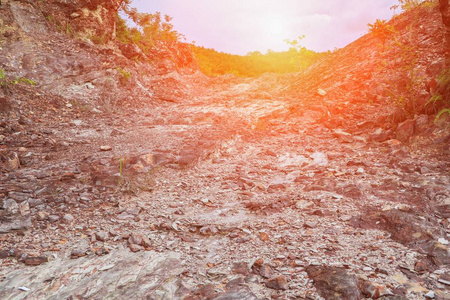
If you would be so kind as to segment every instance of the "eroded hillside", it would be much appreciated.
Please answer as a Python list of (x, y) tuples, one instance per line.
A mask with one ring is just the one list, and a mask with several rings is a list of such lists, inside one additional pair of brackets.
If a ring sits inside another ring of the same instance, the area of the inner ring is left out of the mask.
[[(121, 299), (367, 299), (448, 299), (450, 282), (448, 247), (450, 191), (449, 128), (445, 118), (434, 124), (435, 111), (420, 107), (414, 114), (393, 104), (384, 89), (386, 75), (400, 81), (395, 49), (386, 49), (387, 67), (379, 69), (379, 42), (373, 36), (364, 37), (324, 59), (302, 74), (266, 75), (257, 78), (207, 77), (198, 72), (182, 50), (162, 51), (160, 60), (146, 63), (127, 58), (117, 44), (98, 45), (68, 36), (45, 17), (42, 7), (61, 21), (77, 12), (80, 19), (84, 10), (66, 4), (79, 1), (51, 1), (39, 5), (25, 1), (8, 1), (0, 6), (1, 34), (0, 66), (6, 71), (0, 102), (0, 205), (0, 299)], [(429, 9), (419, 12), (420, 70), (430, 78), (442, 68), (441, 28), (438, 10)], [(14, 81), (16, 77), (32, 80), (36, 85)], [(103, 8), (94, 5), (85, 9), (99, 13)], [(406, 22), (407, 14), (391, 22)], [(186, 59), (172, 59), (173, 52)]]

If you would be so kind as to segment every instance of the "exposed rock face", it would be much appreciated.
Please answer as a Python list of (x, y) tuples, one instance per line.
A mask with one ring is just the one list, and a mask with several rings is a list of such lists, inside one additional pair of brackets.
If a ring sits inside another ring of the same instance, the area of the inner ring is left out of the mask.
[(93, 257), (80, 258), (76, 260), (58, 259), (43, 265), (23, 271), (10, 272), (0, 283), (0, 299), (15, 299), (23, 296), (23, 292), (18, 287), (25, 287), (29, 289), (25, 296), (29, 299), (81, 298), (98, 299), (117, 299), (125, 297), (131, 299), (181, 299), (186, 292), (181, 282), (177, 277), (182, 271), (178, 254), (172, 253), (160, 254), (153, 252), (142, 252), (133, 254), (126, 249), (101, 257)]
[[(404, 92), (415, 79), (405, 73), (405, 63), (401, 57), (401, 51), (392, 46), (380, 52), (380, 41), (372, 35), (365, 35), (344, 48), (340, 49), (314, 64), (302, 74), (297, 75), (297, 80), (290, 84), (290, 88), (285, 90), (300, 93), (306, 93), (312, 90), (327, 89), (327, 97), (316, 97), (315, 101), (324, 104), (332, 114), (333, 109), (328, 106), (325, 100), (344, 95), (346, 101), (367, 105), (378, 106), (378, 111), (386, 116), (383, 127), (395, 128), (397, 124), (405, 121), (407, 115), (411, 117), (417, 113), (423, 113), (434, 114), (436, 111), (432, 104), (425, 107), (431, 95), (425, 90), (425, 82), (415, 82), (415, 86), (408, 91), (415, 95), (406, 97)], [(442, 43), (445, 33), (442, 26), (438, 6), (431, 9), (417, 9), (410, 14), (411, 18), (414, 14), (421, 21), (411, 30), (416, 39), (413, 45), (421, 58), (413, 67), (420, 75), (434, 61), (445, 55)], [(388, 23), (399, 32), (398, 39), (407, 45), (408, 35), (406, 27), (412, 19), (394, 18)], [(398, 101), (405, 116), (390, 118), (393, 108), (389, 105)], [(443, 65), (440, 63), (431, 68), (432, 72), (423, 77), (430, 80), (441, 72)], [(380, 69), (373, 63), (377, 61), (387, 64)], [(334, 109), (341, 112), (344, 108), (338, 104)], [(365, 115), (366, 120), (370, 120), (373, 116)], [(434, 20), (428, 22), (424, 20)]]
[(3, 45), (0, 51), (0, 63), (8, 75), (27, 78), (33, 80), (39, 85), (61, 96), (78, 98), (91, 97), (98, 97), (101, 91), (93, 85), (100, 85), (108, 83), (107, 78), (114, 78), (113, 66), (108, 70), (104, 70), (98, 60), (93, 57), (92, 51), (85, 51), (77, 49), (76, 44), (68, 40), (66, 36), (56, 34), (51, 30), (50, 25), (38, 8), (26, 2), (12, 1), (5, 5), (0, 11), (1, 16), (3, 20), (9, 20), (8, 24), (14, 31), (13, 37), (0, 39)]
[(448, 0), (439, 0), (440, 9), (442, 16), (442, 20), (444, 24), (446, 32), (445, 33), (445, 40), (444, 49), (446, 56), (446, 66), (450, 68), (450, 4)]
[[(24, 77), (33, 81), (39, 86), (56, 95), (84, 102), (88, 99), (102, 105), (108, 105), (114, 109), (120, 104), (132, 102), (148, 101), (154, 98), (169, 101), (182, 97), (187, 98), (188, 92), (177, 73), (192, 73), (198, 70), (195, 60), (189, 46), (182, 43), (165, 44), (159, 43), (146, 55), (134, 44), (123, 45), (112, 41), (115, 27), (115, 1), (68, 1), (56, 0), (33, 3), (26, 1), (10, 1), (0, 7), (0, 20), (4, 26), (0, 26), (0, 64), (7, 75), (14, 77)], [(161, 76), (156, 79), (148, 75)]]
[(25, 193), (25, 197), (15, 197), (12, 195), (3, 199), (0, 199), (0, 234), (8, 233), (15, 230), (24, 230), (28, 229), (31, 225), (30, 212), (28, 201), (27, 202), (28, 196)]

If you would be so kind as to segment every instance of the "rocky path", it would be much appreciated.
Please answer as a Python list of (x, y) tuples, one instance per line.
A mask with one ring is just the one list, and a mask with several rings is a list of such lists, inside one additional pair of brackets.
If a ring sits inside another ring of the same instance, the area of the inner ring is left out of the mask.
[(401, 143), (402, 132), (392, 133), (364, 120), (359, 114), (380, 114), (376, 106), (322, 99), (320, 104), (300, 106), (291, 99), (276, 96), (281, 86), (266, 79), (257, 81), (221, 82), (196, 88), (196, 97), (177, 103), (157, 103), (152, 107), (137, 109), (126, 108), (110, 113), (89, 109), (64, 101), (37, 106), (20, 101), (0, 126), (3, 171), (0, 176), (2, 203), (0, 230), (0, 299), (65, 299), (69, 297), (92, 299), (115, 299), (126, 296), (131, 299), (373, 299), (450, 299), (450, 279), (448, 249), (450, 190), (448, 132), (418, 118), (414, 121), (417, 134)]

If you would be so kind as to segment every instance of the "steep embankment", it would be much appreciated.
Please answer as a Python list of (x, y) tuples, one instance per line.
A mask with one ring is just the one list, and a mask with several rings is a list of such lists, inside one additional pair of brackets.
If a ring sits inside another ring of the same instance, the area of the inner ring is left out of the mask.
[(1, 6), (0, 53), (0, 64), (9, 77), (25, 77), (36, 82), (41, 89), (67, 99), (72, 99), (87, 105), (93, 106), (97, 104), (115, 106), (118, 102), (134, 104), (152, 99), (172, 101), (190, 94), (180, 81), (177, 71), (185, 69), (191, 73), (195, 72), (195, 63), (188, 47), (181, 44), (156, 48), (144, 59), (137, 60), (130, 48), (113, 39), (115, 16), (115, 11), (110, 7), (101, 5), (109, 1), (70, 1), (50, 1), (31, 3), (27, 1), (7, 1)]
[[(419, 7), (394, 18), (384, 25), (384, 29), (392, 31), (384, 36), (374, 33), (363, 36), (343, 49), (339, 49), (312, 66), (305, 72), (297, 76), (285, 91), (289, 95), (304, 95), (310, 99), (309, 104), (322, 107), (321, 111), (325, 111), (333, 116), (331, 122), (338, 120), (350, 126), (363, 121), (372, 123), (371, 130), (380, 127), (391, 132), (385, 137), (395, 137), (395, 130), (398, 124), (415, 115), (425, 114), (434, 115), (439, 108), (432, 105), (425, 107), (426, 102), (432, 97), (426, 86), (429, 81), (437, 78), (444, 66), (443, 42), (444, 34), (444, 29), (438, 8)], [(316, 93), (320, 89), (324, 90), (327, 95), (316, 94), (311, 98), (311, 92)], [(335, 99), (342, 99), (338, 103)], [(347, 118), (346, 113), (351, 113)]]

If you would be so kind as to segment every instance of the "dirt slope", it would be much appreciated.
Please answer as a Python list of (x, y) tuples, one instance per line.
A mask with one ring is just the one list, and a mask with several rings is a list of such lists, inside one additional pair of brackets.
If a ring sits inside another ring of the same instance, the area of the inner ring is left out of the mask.
[[(12, 75), (29, 76), (39, 82), (37, 87), (24, 84), (11, 85), (2, 97), (0, 132), (1, 169), (0, 178), (0, 299), (58, 299), (62, 298), (107, 299), (127, 298), (132, 299), (418, 299), (425, 298), (448, 299), (450, 279), (448, 249), (450, 190), (450, 164), (448, 123), (434, 125), (432, 117), (422, 114), (397, 125), (399, 120), (388, 123), (394, 109), (383, 96), (368, 99), (363, 95), (378, 92), (374, 87), (382, 74), (374, 69), (375, 43), (370, 37), (364, 37), (321, 62), (305, 74), (278, 76), (268, 74), (256, 79), (241, 79), (233, 77), (207, 78), (198, 73), (164, 72), (151, 65), (136, 65), (123, 58), (123, 66), (138, 74), (128, 88), (120, 86), (116, 60), (92, 44), (86, 49), (44, 25), (45, 33), (36, 41), (36, 25), (26, 32), (36, 8), (22, 1), (9, 1), (0, 11), (14, 33), (2, 47), (1, 64)], [(424, 42), (431, 57), (424, 56), (424, 68), (440, 56), (437, 13), (428, 11), (422, 16), (427, 23)], [(123, 95), (125, 106), (104, 101), (104, 92)], [(27, 74), (18, 73), (27, 63), (26, 55), (36, 62)], [(117, 86), (105, 87), (98, 83), (109, 76), (115, 78)], [(73, 64), (85, 60), (84, 67), (75, 73)], [(37, 63), (43, 57), (62, 65)], [(73, 93), (72, 86), (81, 87), (81, 93)]]

